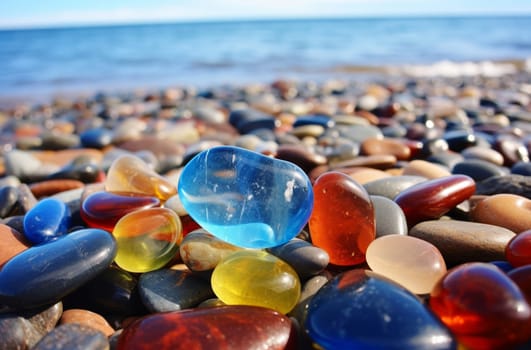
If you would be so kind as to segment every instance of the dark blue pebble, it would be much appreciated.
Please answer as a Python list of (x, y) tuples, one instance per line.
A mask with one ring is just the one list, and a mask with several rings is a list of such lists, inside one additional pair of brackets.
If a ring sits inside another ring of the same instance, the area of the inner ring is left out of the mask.
[(514, 164), (511, 168), (511, 173), (514, 174), (522, 175), (527, 176), (531, 176), (531, 162), (522, 162), (522, 161)]
[(111, 144), (113, 136), (112, 131), (104, 128), (96, 128), (90, 129), (85, 131), (80, 134), (80, 138), (82, 146), (88, 148), (92, 148), (101, 149)]
[(476, 159), (468, 159), (470, 160), (465, 160), (456, 164), (455, 165), (452, 170), (452, 174), (461, 174), (466, 175), (472, 178), (476, 181), (481, 181), (490, 177), (495, 176), (502, 176), (508, 174), (507, 170), (492, 163), (484, 160)]
[(307, 125), (319, 125), (325, 128), (330, 128), (334, 126), (335, 125), (335, 121), (329, 117), (324, 115), (304, 115), (306, 116), (301, 116), (296, 119), (293, 125), (293, 127), (297, 127)]
[(46, 198), (33, 207), (24, 217), (24, 233), (27, 239), (32, 243), (36, 245), (53, 241), (69, 232), (71, 220), (71, 214), (67, 205), (61, 201), (54, 198)]
[(108, 232), (97, 229), (83, 229), (69, 234), (52, 242), (28, 249), (9, 260), (0, 271), (0, 304), (21, 309), (32, 308), (57, 302), (67, 295), (104, 271), (114, 260), (116, 253), (116, 243), (113, 237)]
[(443, 139), (448, 143), (449, 149), (455, 152), (460, 152), (466, 148), (473, 146), (477, 144), (477, 138), (475, 134), (467, 130), (454, 130), (446, 132), (443, 136)]
[(113, 315), (128, 316), (145, 314), (147, 312), (140, 299), (137, 288), (138, 280), (134, 275), (115, 266), (110, 266), (96, 277), (88, 282), (78, 289), (64, 298), (63, 302), (66, 310), (74, 308), (85, 309), (104, 315)]
[(233, 126), (242, 134), (246, 134), (254, 130), (261, 129), (268, 129), (272, 130), (279, 126), (279, 121), (272, 116), (263, 113), (252, 109), (244, 109), (242, 110), (235, 110), (230, 113), (229, 118), (229, 123)]
[(455, 349), (457, 345), (450, 332), (422, 302), (419, 298), (399, 285), (368, 270), (357, 269), (341, 273), (322, 287), (310, 301), (304, 327), (307, 334), (320, 348), (327, 349), (425, 349)]

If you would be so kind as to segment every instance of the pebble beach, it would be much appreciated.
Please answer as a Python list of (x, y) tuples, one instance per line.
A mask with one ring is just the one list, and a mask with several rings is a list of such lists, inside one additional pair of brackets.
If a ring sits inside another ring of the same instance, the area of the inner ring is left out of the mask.
[[(13, 77), (0, 82), (0, 102), (0, 349), (530, 349), (531, 343), (531, 59), (519, 58), (480, 62), (371, 66), (333, 62), (335, 68), (319, 72), (318, 80), (306, 75), (266, 80), (257, 69), (255, 82), (250, 66), (239, 72), (242, 63), (220, 67), (245, 79), (193, 85), (193, 71), (182, 81), (172, 76), (148, 87), (131, 79), (103, 92), (32, 95), (45, 82), (58, 80), (52, 69), (26, 91)], [(219, 26), (238, 32), (243, 24), (216, 24), (195, 30), (208, 31)], [(146, 36), (151, 27), (129, 29)], [(301, 60), (300, 69), (317, 70)], [(172, 26), (156, 27), (170, 33)], [(281, 33), (285, 23), (275, 23)], [(327, 49), (319, 54), (330, 59)], [(3, 33), (15, 37), (23, 32)]]
[[(2, 155), (0, 190), (0, 265), (0, 349), (144, 349), (157, 347), (304, 349), (314, 347), (330, 349), (350, 347), (452, 349), (461, 344), (470, 349), (527, 348), (531, 334), (531, 254), (531, 164), (528, 159), (531, 146), (531, 74), (523, 71), (500, 77), (422, 78), (390, 76), (368, 81), (327, 80), (323, 82), (278, 80), (270, 83), (205, 89), (179, 87), (143, 93), (98, 94), (86, 99), (57, 99), (41, 105), (24, 104), (0, 112)], [(214, 175), (233, 168), (208, 170), (200, 157), (210, 154), (212, 166), (221, 168), (226, 153), (249, 168), (235, 178), (247, 208), (232, 208), (237, 214), (268, 223), (286, 222), (297, 230), (279, 229), (264, 247), (254, 248), (251, 232), (230, 238), (244, 218), (223, 230), (213, 208), (206, 218), (190, 199), (209, 207), (216, 196), (231, 203), (226, 193), (207, 194), (210, 181), (225, 183), (227, 174), (220, 180)], [(276, 198), (279, 170), (285, 175), (308, 180), (292, 187), (288, 203), (283, 187)], [(314, 195), (296, 203), (300, 218), (290, 213), (300, 190)], [(252, 186), (264, 176), (267, 192), (260, 194)], [(144, 249), (140, 254), (133, 237), (141, 239)], [(147, 241), (165, 242), (163, 250)]]

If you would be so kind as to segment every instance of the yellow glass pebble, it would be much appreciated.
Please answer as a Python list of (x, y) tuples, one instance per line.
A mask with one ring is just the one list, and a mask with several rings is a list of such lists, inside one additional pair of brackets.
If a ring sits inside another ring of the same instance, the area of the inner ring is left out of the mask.
[(129, 192), (138, 193), (149, 196), (153, 196), (165, 201), (177, 193), (177, 187), (148, 167), (149, 166), (138, 157), (130, 155), (125, 155), (118, 158), (114, 161), (109, 169), (105, 183), (105, 190), (111, 192)]
[(179, 245), (182, 239), (182, 226), (179, 218), (172, 210), (164, 208), (151, 208), (147, 209), (135, 211), (124, 216), (116, 224), (112, 233), (116, 239), (117, 245), (117, 253), (115, 261), (122, 269), (132, 272), (141, 273), (155, 270), (161, 268), (174, 258), (179, 249)]
[(229, 305), (245, 305), (260, 306), (272, 309), (282, 313), (287, 313), (293, 309), (300, 297), (300, 280), (293, 268), (280, 259), (264, 251), (256, 250), (245, 250), (231, 254), (216, 266), (212, 275), (211, 284), (214, 292), (219, 299)]

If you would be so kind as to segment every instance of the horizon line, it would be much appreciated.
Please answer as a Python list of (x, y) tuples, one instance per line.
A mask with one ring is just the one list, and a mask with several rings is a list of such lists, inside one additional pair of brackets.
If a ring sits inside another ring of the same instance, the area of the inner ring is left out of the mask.
[(449, 12), (451, 13), (422, 13), (400, 14), (372, 14), (328, 15), (323, 17), (316, 15), (309, 15), (297, 17), (290, 15), (286, 16), (242, 17), (182, 18), (168, 19), (130, 19), (114, 21), (95, 21), (48, 23), (49, 22), (36, 23), (22, 23), (3, 26), (0, 22), (0, 31), (60, 29), (66, 29), (108, 27), (134, 26), (151, 25), (184, 24), (195, 24), (253, 22), (280, 22), (284, 21), (327, 20), (375, 19), (436, 19), (453, 18), (457, 19), (462, 18), (520, 18), (531, 17), (531, 12), (506, 12), (500, 13), (486, 12), (482, 13), (478, 12), (458, 13)]

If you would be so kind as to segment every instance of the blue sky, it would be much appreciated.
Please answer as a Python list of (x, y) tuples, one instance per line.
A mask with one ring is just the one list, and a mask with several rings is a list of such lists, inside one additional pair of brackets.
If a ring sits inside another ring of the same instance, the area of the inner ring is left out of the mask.
[(519, 14), (531, 14), (531, 0), (526, 0), (0, 0), (0, 27), (26, 27), (121, 23), (172, 21), (288, 18), (321, 17), (388, 16), (419, 15)]

